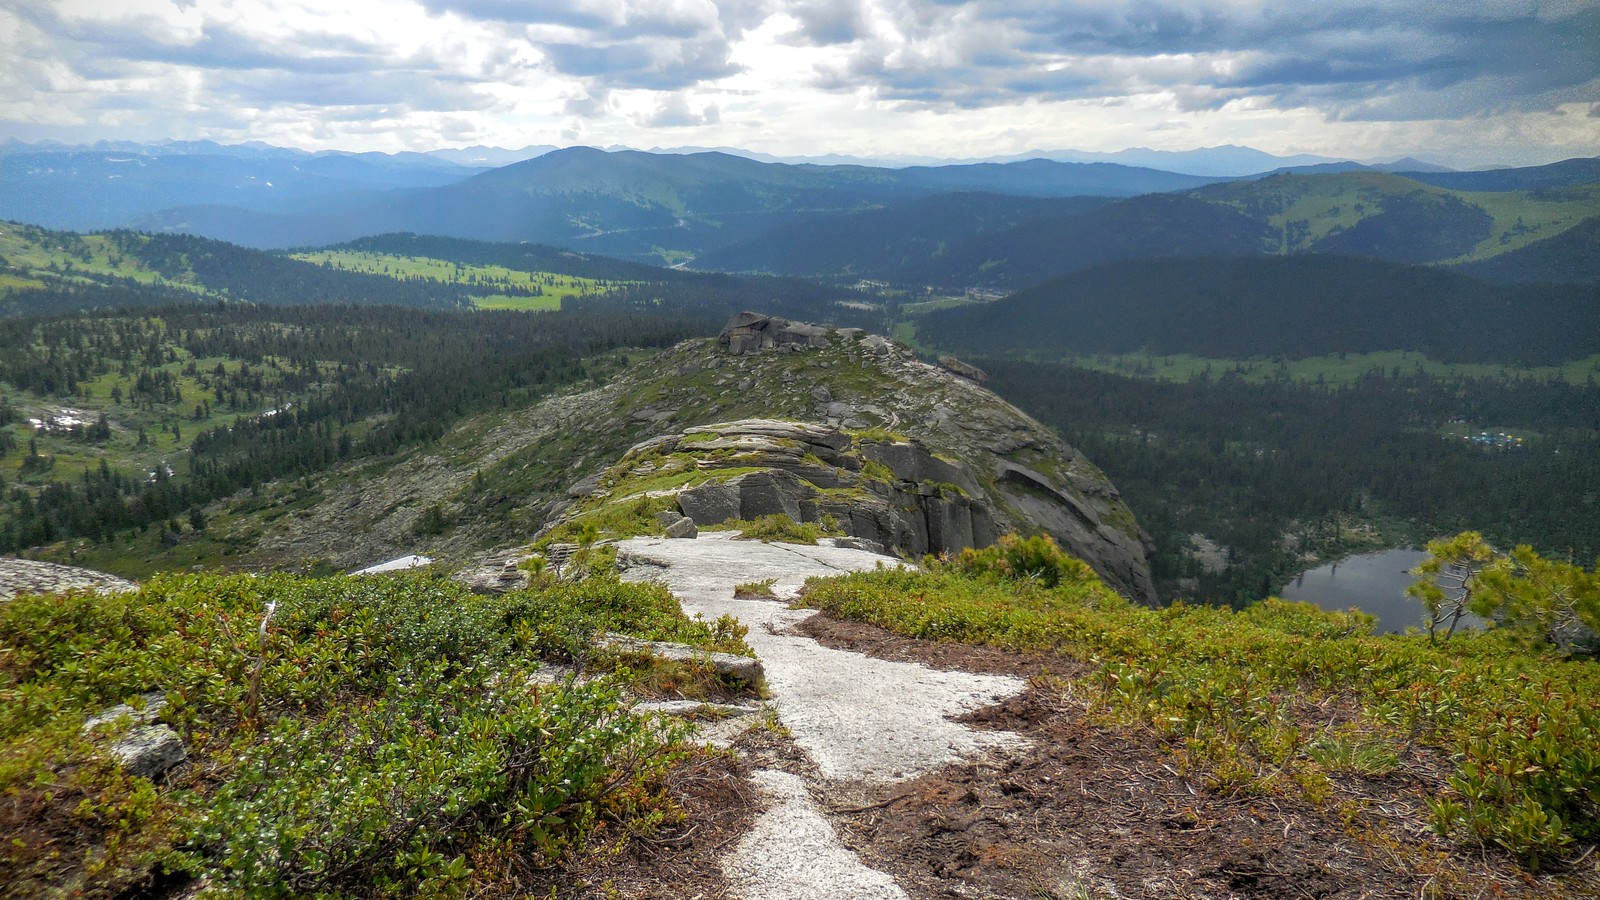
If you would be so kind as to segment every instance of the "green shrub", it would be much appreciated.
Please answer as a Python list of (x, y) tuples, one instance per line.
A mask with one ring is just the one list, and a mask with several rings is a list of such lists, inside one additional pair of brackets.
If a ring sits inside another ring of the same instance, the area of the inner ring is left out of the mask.
[(219, 790), (193, 836), (201, 854), (215, 866), (214, 878), (253, 897), (281, 897), (326, 893), (398, 895), (465, 893), (473, 873), (467, 862), (474, 849), (507, 837), (536, 849), (536, 862), (552, 860), (582, 841), (601, 815), (672, 765), (675, 734), (627, 714), (614, 680), (538, 688), (503, 678), (496, 690), (480, 676), (447, 678), (441, 670), (416, 682), (405, 683), (373, 702), (349, 707), (310, 726), (282, 719), (243, 757), (232, 779)]
[[(830, 530), (817, 523), (801, 523), (783, 514), (773, 514), (759, 517), (753, 520), (730, 520), (720, 524), (719, 528), (737, 529), (740, 533), (738, 539), (813, 545), (823, 537), (830, 534)], [(836, 528), (831, 533), (838, 533)]]
[(761, 580), (736, 584), (734, 588), (734, 597), (745, 598), (761, 598), (776, 599), (774, 588), (776, 577)]
[[(496, 871), (523, 872), (580, 845), (600, 821), (648, 822), (670, 807), (653, 780), (676, 757), (675, 734), (625, 714), (617, 700), (626, 669), (584, 686), (536, 687), (532, 675), (543, 663), (589, 653), (587, 641), (604, 630), (749, 654), (737, 623), (690, 620), (664, 588), (600, 577), (488, 598), (428, 572), (371, 577), (164, 575), (131, 594), (18, 597), (0, 607), (0, 832), (0, 865), (23, 896), (57, 890), (105, 897), (136, 889), (156, 870), (191, 872), (251, 895), (342, 893), (382, 895), (450, 894), (479, 857), (505, 856)], [(184, 738), (191, 760), (163, 783), (128, 775), (106, 759), (103, 737), (81, 736), (84, 717), (153, 689), (167, 694), (165, 718)], [(250, 685), (259, 664), (259, 702), (250, 703)], [(257, 632), (271, 607), (263, 654)]]
[[(916, 637), (984, 643), (1013, 650), (1064, 654), (1090, 665), (1080, 684), (1106, 720), (1154, 728), (1205, 769), (1218, 790), (1251, 794), (1301, 789), (1312, 801), (1327, 799), (1322, 769), (1377, 773), (1404, 762), (1400, 748), (1420, 744), (1455, 762), (1447, 779), (1435, 778), (1432, 823), (1439, 831), (1502, 847), (1531, 866), (1600, 838), (1600, 668), (1592, 662), (1530, 652), (1514, 632), (1471, 632), (1433, 644), (1425, 635), (1370, 636), (1371, 617), (1271, 599), (1241, 612), (1181, 604), (1153, 610), (1125, 602), (1045, 540), (1012, 538), (995, 547), (926, 561), (922, 570), (886, 569), (810, 580), (800, 598), (806, 604)], [(1335, 727), (1322, 713), (1329, 708), (1356, 710), (1354, 721)]]

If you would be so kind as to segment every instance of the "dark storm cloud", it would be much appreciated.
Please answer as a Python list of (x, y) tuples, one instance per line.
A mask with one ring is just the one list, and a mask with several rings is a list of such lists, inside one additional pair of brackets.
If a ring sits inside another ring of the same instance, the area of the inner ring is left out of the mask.
[(1339, 115), (1393, 115), (1400, 118), (1467, 115), (1506, 108), (1537, 109), (1583, 93), (1600, 79), (1600, 3), (1586, 2), (1564, 5), (1494, 2), (1327, 2), (1312, 6), (1274, 4), (1257, 7), (1167, 0), (1043, 3), (1032, 0), (974, 0), (956, 5), (913, 0), (878, 7), (893, 22), (894, 34), (860, 34), (866, 0), (806, 0), (790, 8), (802, 24), (796, 43), (855, 42), (848, 61), (819, 71), (818, 87), (851, 90), (870, 84), (882, 98), (960, 107), (1038, 99), (1108, 99), (1161, 90), (1204, 98), (1213, 107), (1245, 96), (1262, 97), (1286, 106), (1314, 105)]

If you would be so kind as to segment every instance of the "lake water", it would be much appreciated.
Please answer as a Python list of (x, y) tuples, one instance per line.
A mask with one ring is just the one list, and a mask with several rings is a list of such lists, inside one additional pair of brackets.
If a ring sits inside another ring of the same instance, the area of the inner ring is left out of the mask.
[[(1324, 609), (1343, 610), (1355, 607), (1378, 617), (1376, 633), (1402, 632), (1409, 627), (1422, 627), (1425, 610), (1421, 602), (1405, 595), (1405, 591), (1416, 579), (1409, 571), (1426, 558), (1427, 554), (1417, 550), (1387, 550), (1360, 555), (1318, 567), (1304, 573), (1282, 589), (1280, 595), (1286, 599), (1311, 602)], [(1463, 619), (1463, 627), (1478, 621)]]

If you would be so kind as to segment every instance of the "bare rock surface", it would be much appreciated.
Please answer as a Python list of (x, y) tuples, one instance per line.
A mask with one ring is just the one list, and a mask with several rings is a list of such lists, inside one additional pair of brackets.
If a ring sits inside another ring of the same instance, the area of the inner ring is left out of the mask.
[(127, 592), (139, 589), (135, 583), (109, 574), (89, 569), (46, 562), (0, 556), (0, 600), (26, 594), (55, 593), (77, 590), (94, 590), (104, 592)]
[(882, 900), (906, 896), (889, 876), (867, 867), (839, 842), (833, 828), (811, 797), (833, 781), (895, 783), (962, 759), (1023, 749), (1025, 742), (1015, 734), (995, 730), (976, 731), (952, 718), (1012, 697), (1023, 691), (1026, 682), (1014, 677), (936, 670), (911, 662), (884, 660), (826, 647), (792, 629), (815, 611), (790, 609), (782, 601), (733, 598), (735, 584), (773, 578), (775, 594), (790, 598), (808, 577), (900, 564), (896, 559), (853, 548), (738, 541), (734, 533), (714, 531), (693, 542), (637, 537), (617, 545), (625, 579), (661, 581), (679, 598), (686, 612), (710, 619), (727, 613), (750, 627), (746, 640), (760, 656), (779, 719), (814, 763), (822, 782), (814, 785), (791, 773), (763, 769), (754, 778), (771, 805), (722, 864), (726, 875), (744, 900), (835, 898)]
[(187, 757), (186, 749), (180, 736), (167, 725), (140, 725), (132, 728), (121, 738), (111, 745), (110, 750), (125, 770), (132, 775), (153, 778), (184, 761)]
[(703, 662), (719, 674), (753, 683), (757, 682), (764, 676), (761, 661), (749, 657), (720, 652), (708, 652), (686, 645), (669, 642), (641, 640), (618, 634), (606, 634), (601, 642), (606, 646), (629, 652), (646, 654), (670, 660), (684, 662)]
[(835, 897), (856, 900), (902, 900), (907, 896), (889, 875), (865, 866), (854, 853), (840, 845), (831, 825), (812, 802), (806, 783), (798, 776), (775, 770), (762, 770), (753, 777), (758, 788), (771, 805), (723, 864), (724, 872), (739, 889), (743, 900), (828, 900)]

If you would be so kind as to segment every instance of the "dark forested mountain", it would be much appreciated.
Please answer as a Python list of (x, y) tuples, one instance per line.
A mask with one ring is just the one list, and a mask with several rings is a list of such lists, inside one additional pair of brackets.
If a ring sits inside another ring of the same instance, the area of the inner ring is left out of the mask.
[(751, 239), (707, 252), (694, 260), (695, 267), (736, 271), (758, 271), (792, 275), (851, 276), (914, 282), (926, 278), (929, 269), (940, 265), (941, 259), (975, 238), (1008, 231), (1019, 223), (1045, 216), (1066, 217), (1105, 205), (1109, 199), (1092, 197), (1049, 199), (980, 193), (954, 193), (918, 199), (879, 208), (865, 209), (777, 227)]
[(1600, 157), (1570, 159), (1542, 166), (1511, 168), (1471, 172), (1406, 172), (1407, 177), (1435, 186), (1467, 191), (1528, 191), (1559, 187), (1566, 187), (1600, 182)]
[(919, 337), (941, 347), (982, 354), (1029, 354), (1048, 358), (1073, 353), (1187, 353), (1220, 358), (1289, 357), (1415, 349), (1441, 361), (1552, 364), (1600, 353), (1600, 297), (1588, 286), (1492, 285), (1453, 273), (1359, 258), (1299, 256), (1286, 258), (1151, 260), (1108, 264), (1026, 290), (1000, 301), (928, 314), (918, 329)]
[(1595, 217), (1555, 236), (1498, 256), (1457, 266), (1457, 271), (1485, 280), (1499, 282), (1532, 282), (1600, 284), (1600, 217)]
[[(1045, 363), (979, 359), (995, 391), (1054, 428), (1105, 470), (1156, 539), (1152, 564), (1163, 594), (1247, 603), (1275, 592), (1304, 565), (1298, 555), (1307, 550), (1335, 558), (1351, 551), (1349, 523), (1394, 520), (1408, 522), (1410, 540), (1478, 528), (1501, 547), (1527, 542), (1549, 553), (1585, 560), (1600, 552), (1600, 504), (1590, 487), (1600, 482), (1600, 388), (1557, 381), (1444, 378), (1379, 369), (1346, 385), (1247, 381), (1228, 372), (1184, 382), (1157, 381)], [(1488, 449), (1445, 432), (1450, 421), (1523, 428), (1539, 438), (1513, 451)], [(1227, 567), (1207, 569), (1192, 554), (1192, 534), (1205, 535), (1226, 549)], [(1176, 580), (1194, 578), (1193, 587), (1182, 591)]]
[(1239, 256), (1269, 252), (1271, 233), (1267, 226), (1230, 208), (1180, 195), (1152, 194), (1076, 212), (1048, 214), (1021, 222), (1009, 229), (960, 242), (925, 267), (924, 279), (943, 284), (980, 284), (1023, 287), (1103, 263), (1120, 260), (1208, 256)]

